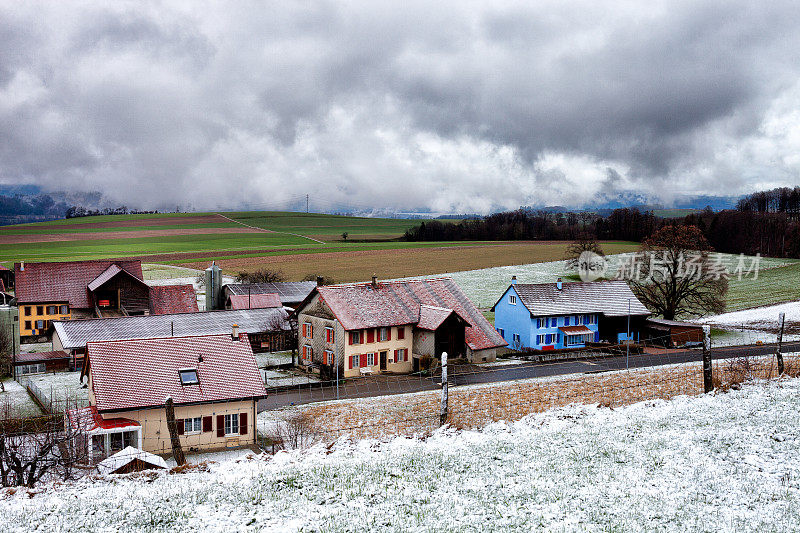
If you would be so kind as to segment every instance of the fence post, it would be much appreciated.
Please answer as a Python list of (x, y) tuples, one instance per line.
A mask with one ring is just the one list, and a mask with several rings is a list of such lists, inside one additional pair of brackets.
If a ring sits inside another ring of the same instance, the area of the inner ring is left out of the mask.
[(782, 341), (784, 329), (785, 317), (785, 313), (779, 313), (779, 327), (777, 341), (777, 349), (776, 353), (778, 366), (778, 376), (782, 375), (784, 372), (784, 361), (782, 353)]
[(703, 370), (704, 392), (708, 393), (713, 390), (713, 386), (712, 363), (710, 351), (710, 325), (705, 325), (702, 327), (703, 331)]
[(441, 355), (442, 377), (442, 390), (440, 414), (440, 426), (444, 425), (446, 422), (448, 414), (448, 397), (447, 364), (448, 354), (444, 351)]

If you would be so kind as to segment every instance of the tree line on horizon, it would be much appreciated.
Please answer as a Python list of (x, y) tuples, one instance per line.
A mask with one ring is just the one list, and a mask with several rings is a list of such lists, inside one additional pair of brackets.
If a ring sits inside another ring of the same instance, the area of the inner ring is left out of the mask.
[(404, 239), (409, 241), (566, 240), (572, 241), (585, 234), (598, 240), (621, 240), (642, 242), (666, 225), (696, 226), (714, 249), (719, 252), (753, 254), (759, 253), (765, 256), (800, 258), (800, 187), (757, 192), (742, 198), (734, 209), (715, 212), (710, 208), (679, 218), (661, 218), (648, 211), (641, 211), (636, 208), (618, 208), (605, 217), (589, 212), (557, 213), (527, 209), (496, 213), (481, 218), (454, 223), (448, 223), (435, 220), (423, 222), (405, 231)]

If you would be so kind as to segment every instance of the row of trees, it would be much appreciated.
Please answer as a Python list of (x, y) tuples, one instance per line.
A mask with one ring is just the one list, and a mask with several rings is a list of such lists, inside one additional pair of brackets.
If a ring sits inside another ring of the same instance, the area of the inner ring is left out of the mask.
[[(666, 219), (655, 216), (652, 212), (642, 212), (635, 208), (624, 208), (615, 210), (605, 217), (590, 213), (555, 213), (520, 210), (493, 214), (483, 218), (452, 224), (435, 220), (424, 222), (407, 230), (404, 237), (408, 241), (520, 240), (576, 240), (581, 234), (600, 240), (621, 240), (642, 242), (664, 226), (696, 226), (706, 240), (715, 250), (728, 253), (761, 254), (765, 256), (800, 258), (800, 218), (790, 210), (779, 211), (742, 209), (714, 212), (708, 208), (698, 213), (677, 219)], [(791, 202), (786, 202), (787, 209), (794, 209)]]
[(793, 219), (800, 217), (800, 185), (793, 188), (783, 187), (770, 190), (757, 192), (749, 195), (739, 200), (737, 204), (737, 210), (744, 212), (767, 213), (785, 213)]
[(113, 208), (109, 207), (100, 209), (90, 209), (79, 206), (71, 206), (66, 211), (65, 216), (67, 219), (91, 216), (110, 215), (143, 214), (155, 214), (159, 212), (158, 210), (149, 211), (143, 210), (130, 210), (125, 206), (121, 206)]

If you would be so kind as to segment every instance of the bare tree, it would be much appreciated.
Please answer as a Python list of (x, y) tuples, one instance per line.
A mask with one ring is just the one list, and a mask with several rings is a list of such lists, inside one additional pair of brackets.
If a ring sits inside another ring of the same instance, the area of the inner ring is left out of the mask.
[(321, 285), (332, 285), (336, 283), (332, 277), (326, 276), (318, 276), (314, 274), (308, 274), (300, 281), (312, 281), (319, 282), (321, 277)]
[(291, 313), (287, 315), (283, 315), (276, 313), (268, 318), (264, 326), (266, 332), (278, 332), (284, 336), (291, 347), (292, 355), (292, 364), (296, 365), (295, 358), (298, 342), (298, 331), (299, 327), (297, 313)]
[(697, 226), (666, 225), (656, 232), (643, 243), (642, 251), (635, 258), (637, 262), (634, 275), (625, 275), (638, 299), (652, 311), (670, 320), (680, 315), (700, 316), (722, 312), (725, 308), (725, 296), (728, 286), (728, 276), (723, 266), (713, 261), (708, 253), (713, 250)]
[(265, 268), (261, 268), (252, 272), (242, 271), (239, 272), (235, 279), (239, 283), (260, 283), (281, 282), (286, 281), (285, 275), (280, 271)]
[(567, 270), (576, 271), (580, 268), (580, 256), (586, 252), (591, 252), (601, 257), (606, 257), (600, 245), (593, 235), (583, 232), (577, 235), (577, 239), (567, 247), (565, 254), (566, 266)]
[[(76, 444), (82, 439), (84, 443), (88, 437), (78, 429), (69, 427), (65, 429), (61, 417), (46, 417), (48, 418), (29, 422), (31, 427), (24, 428), (20, 424), (13, 433), (10, 428), (0, 427), (0, 487), (24, 486), (32, 487), (46, 476), (64, 480), (73, 478), (78, 464), (86, 460), (87, 448)], [(20, 422), (20, 418), (13, 422)]]

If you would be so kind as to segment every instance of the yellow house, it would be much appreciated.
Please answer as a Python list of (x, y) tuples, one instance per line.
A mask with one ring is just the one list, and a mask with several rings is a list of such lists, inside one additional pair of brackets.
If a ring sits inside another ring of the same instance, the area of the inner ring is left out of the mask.
[(507, 344), (450, 278), (380, 282), (374, 277), (372, 282), (316, 287), (297, 310), (298, 324), (298, 344), (301, 365), (318, 367), (324, 379), (380, 373), (409, 373), (419, 370), (421, 357), (440, 357), (443, 351), (453, 358), (466, 358), (472, 361), (490, 361), (496, 358), (496, 348)]
[(88, 454), (94, 462), (130, 445), (151, 453), (166, 454), (173, 452), (165, 407), (166, 398), (173, 399), (177, 433), (184, 451), (210, 450), (253, 445), (257, 442), (256, 435), (257, 401), (267, 395), (246, 334), (231, 335), (221, 335), (114, 341), (88, 343), (83, 375), (88, 377), (89, 408), (68, 412), (68, 423), (83, 433)]

